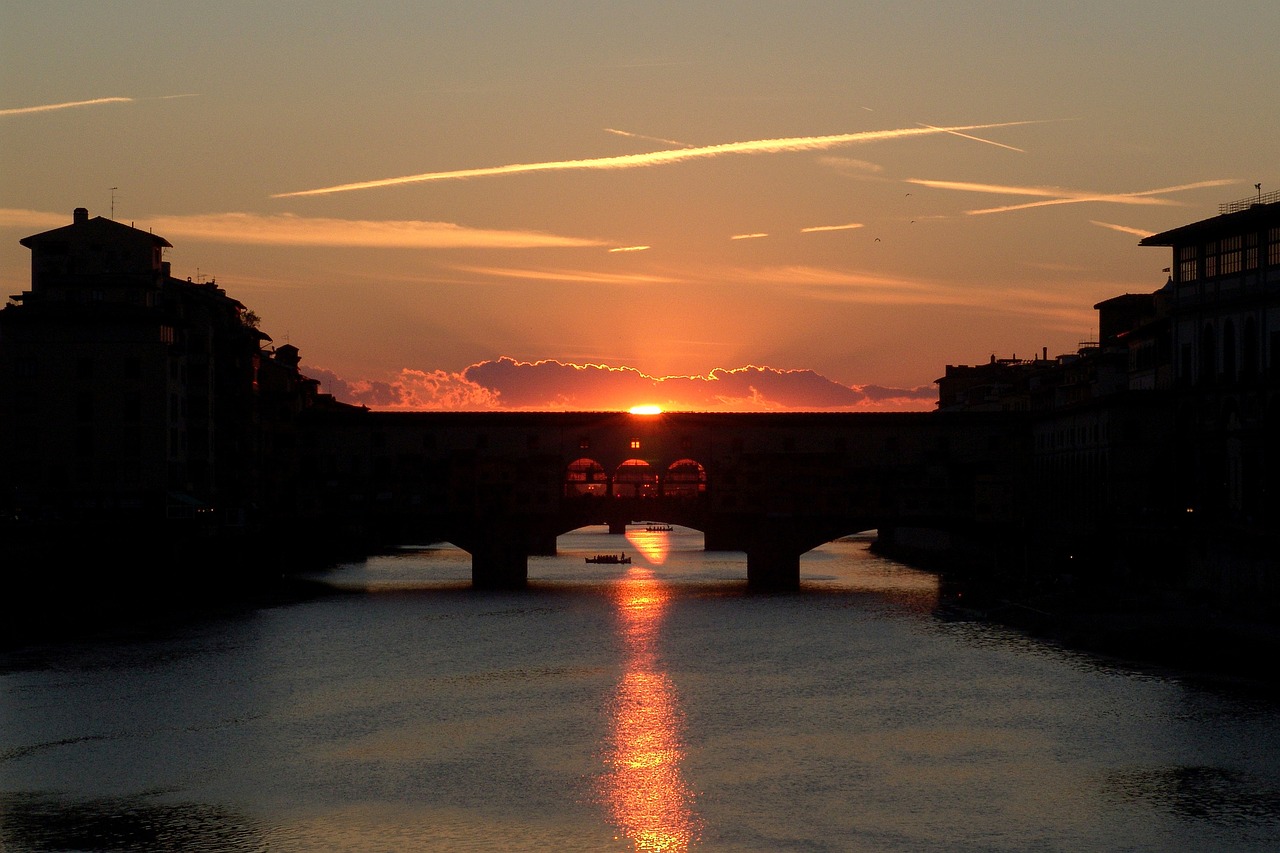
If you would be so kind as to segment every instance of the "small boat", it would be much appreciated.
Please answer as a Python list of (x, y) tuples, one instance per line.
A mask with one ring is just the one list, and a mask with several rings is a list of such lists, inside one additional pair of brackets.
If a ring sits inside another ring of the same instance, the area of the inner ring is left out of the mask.
[(585, 558), (585, 563), (608, 564), (631, 564), (631, 558), (623, 554), (599, 554), (594, 556)]
[(652, 524), (645, 527), (647, 532), (668, 532), (674, 530), (671, 524)]

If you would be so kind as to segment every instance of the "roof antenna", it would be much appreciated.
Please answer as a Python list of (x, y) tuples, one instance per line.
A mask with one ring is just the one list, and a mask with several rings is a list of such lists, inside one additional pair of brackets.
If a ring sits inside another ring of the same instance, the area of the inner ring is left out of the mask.
[(1258, 191), (1258, 198), (1260, 203), (1261, 197), (1261, 183), (1255, 183), (1254, 185), (1256, 190)]
[(119, 188), (117, 187), (110, 188), (111, 192), (110, 209), (110, 218), (114, 221), (114, 211), (115, 191)]

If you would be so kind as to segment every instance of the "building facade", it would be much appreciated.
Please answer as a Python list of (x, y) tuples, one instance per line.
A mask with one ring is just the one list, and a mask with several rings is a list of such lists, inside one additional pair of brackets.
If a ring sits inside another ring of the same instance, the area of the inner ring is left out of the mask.
[(1280, 408), (1280, 192), (1222, 205), (1219, 215), (1141, 239), (1140, 246), (1171, 249), (1168, 282), (1151, 293), (1123, 294), (1098, 303), (1098, 339), (1069, 355), (1031, 360), (994, 359), (982, 366), (949, 366), (939, 382), (939, 408), (946, 411), (983, 410), (1026, 412), (1032, 450), (1026, 526), (1047, 559), (1157, 575), (1176, 575), (1179, 583), (1243, 600), (1274, 601), (1280, 525), (1280, 456), (1277, 452)]
[(31, 290), (12, 295), (0, 313), (0, 438), (8, 451), (0, 462), (0, 499), (10, 538), (29, 528), (48, 541), (52, 531), (65, 530), (71, 538), (135, 538), (140, 549), (150, 542), (206, 536), (224, 539), (230, 531), (251, 532), (271, 481), (270, 442), (285, 440), (292, 416), (318, 398), (314, 383), (299, 375), (296, 347), (273, 348), (246, 307), (215, 284), (174, 278), (162, 254), (171, 244), (162, 237), (77, 209), (70, 224), (20, 240), (31, 252)]

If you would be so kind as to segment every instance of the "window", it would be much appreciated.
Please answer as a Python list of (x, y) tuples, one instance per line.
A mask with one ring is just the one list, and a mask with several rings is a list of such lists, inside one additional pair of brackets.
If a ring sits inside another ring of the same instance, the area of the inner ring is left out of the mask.
[(1197, 280), (1197, 255), (1196, 246), (1192, 245), (1180, 247), (1178, 251), (1179, 258), (1178, 273), (1180, 282), (1187, 282)]
[(1204, 257), (1204, 270), (1206, 278), (1212, 278), (1218, 276), (1218, 245), (1216, 241), (1211, 241), (1205, 244)]
[(641, 441), (637, 438), (632, 438), (629, 445), (631, 449), (635, 450), (641, 448)]
[(1242, 268), (1242, 237), (1238, 235), (1221, 241), (1221, 251), (1219, 269), (1221, 275), (1238, 274)]
[(1268, 233), (1267, 262), (1269, 266), (1280, 266), (1280, 227), (1272, 227)]
[(585, 450), (590, 449), (591, 443), (589, 438), (584, 436), (579, 439), (579, 449)]

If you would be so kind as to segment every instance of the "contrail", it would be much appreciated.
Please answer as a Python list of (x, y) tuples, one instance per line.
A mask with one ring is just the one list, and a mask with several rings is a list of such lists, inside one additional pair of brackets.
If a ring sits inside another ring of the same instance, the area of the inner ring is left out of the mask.
[(1233, 179), (1221, 179), (1129, 193), (1104, 193), (1089, 191), (1066, 190), (1059, 188), (1006, 186), (961, 182), (918, 179), (908, 179), (907, 183), (937, 188), (1003, 194), (1041, 196), (1045, 200), (1005, 206), (965, 211), (970, 215), (979, 215), (1063, 204), (1094, 202), (1139, 205), (1174, 205), (1179, 203), (1171, 200), (1151, 197), (1167, 193), (1232, 184), (1238, 182)]
[(942, 130), (948, 133), (964, 138), (1022, 153), (1026, 153), (1024, 149), (1019, 148), (980, 137), (967, 134), (955, 130), (940, 128), (930, 125), (921, 123), (920, 126), (937, 130)]
[(6, 109), (0, 109), (0, 116), (32, 113), (50, 111), (83, 106), (91, 106), (109, 103), (131, 102), (136, 99), (126, 97), (107, 97), (95, 99)]
[(93, 106), (111, 103), (130, 103), (142, 100), (162, 100), (193, 97), (197, 97), (195, 93), (180, 94), (151, 97), (153, 98), (108, 97), (87, 100), (5, 109), (0, 109), (0, 116), (23, 114), (52, 111), (76, 107)]
[(807, 227), (800, 229), (801, 233), (807, 233), (844, 230), (853, 229), (864, 227), (862, 223), (848, 223), (850, 224), (839, 225), (817, 226)]
[(1089, 220), (1090, 223), (1104, 228), (1145, 238), (1152, 235), (1154, 232), (1123, 225), (1108, 223), (1096, 220)]
[(686, 148), (691, 147), (687, 143), (663, 138), (644, 135), (612, 128), (604, 128), (605, 132), (621, 136), (651, 141), (669, 145), (679, 148)]
[(905, 128), (834, 135), (746, 141), (610, 157), (510, 165), (438, 172), (350, 183), (314, 189), (274, 194), (270, 198), (280, 198), (326, 194), (414, 183), (520, 173), (566, 170), (607, 169), (620, 169), (669, 164), (694, 159), (715, 157), (732, 154), (753, 154), (825, 149), (842, 145), (891, 139), (1040, 123), (1036, 121), (1017, 121), (966, 126)]

